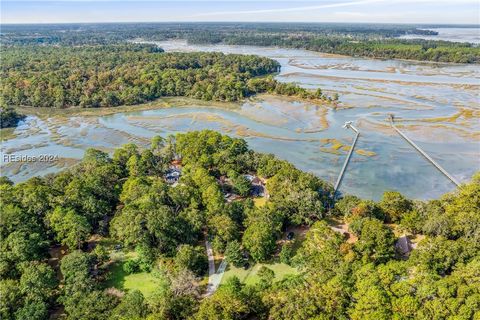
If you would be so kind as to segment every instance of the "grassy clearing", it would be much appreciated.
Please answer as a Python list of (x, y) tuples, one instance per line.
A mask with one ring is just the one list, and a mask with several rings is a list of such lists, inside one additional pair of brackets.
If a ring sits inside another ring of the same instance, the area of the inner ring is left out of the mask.
[(123, 264), (128, 260), (136, 257), (136, 253), (132, 251), (127, 253), (121, 252), (112, 252), (111, 255), (112, 263), (110, 267), (110, 273), (109, 278), (106, 283), (106, 287), (114, 287), (120, 290), (128, 292), (128, 291), (139, 290), (146, 297), (150, 296), (160, 285), (160, 280), (151, 272), (141, 272), (133, 274), (127, 274), (123, 269)]
[(254, 284), (259, 282), (259, 278), (257, 274), (261, 267), (265, 266), (274, 271), (275, 275), (275, 281), (282, 280), (286, 275), (293, 274), (298, 274), (298, 269), (294, 268), (282, 263), (266, 264), (258, 263), (246, 270), (243, 268), (237, 268), (231, 265), (228, 266), (226, 271), (222, 279), (221, 284), (225, 283), (227, 279), (233, 276), (237, 276), (243, 283), (250, 285)]
[[(303, 241), (305, 240), (306, 234), (308, 232), (309, 228), (308, 226), (289, 226), (283, 233), (281, 238), (282, 239), (277, 241), (277, 253), (278, 255), (281, 249), (281, 246), (285, 245), (287, 242), (292, 244), (293, 253), (294, 255), (296, 254), (298, 249), (302, 246)], [(292, 240), (287, 240), (287, 235), (291, 232), (295, 233), (294, 234), (294, 239)]]
[(256, 198), (253, 198), (254, 205), (257, 207), (261, 207), (265, 205), (267, 200), (266, 197), (260, 197)]

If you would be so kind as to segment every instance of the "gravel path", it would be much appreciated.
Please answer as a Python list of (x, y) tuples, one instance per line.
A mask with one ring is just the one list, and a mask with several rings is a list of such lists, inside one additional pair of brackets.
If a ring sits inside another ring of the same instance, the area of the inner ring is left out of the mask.
[(208, 282), (207, 289), (205, 296), (208, 296), (214, 293), (218, 287), (223, 277), (225, 270), (227, 266), (227, 263), (224, 259), (221, 263), (217, 271), (215, 271), (215, 266), (213, 252), (211, 245), (208, 241), (205, 241), (205, 245), (207, 250), (208, 261), (209, 267), (209, 278)]

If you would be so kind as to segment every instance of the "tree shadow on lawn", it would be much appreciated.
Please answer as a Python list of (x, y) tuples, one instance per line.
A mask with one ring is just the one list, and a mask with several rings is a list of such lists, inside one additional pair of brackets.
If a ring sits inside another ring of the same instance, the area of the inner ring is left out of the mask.
[(124, 261), (116, 261), (111, 263), (108, 267), (109, 271), (108, 276), (106, 283), (106, 287), (108, 288), (110, 287), (114, 287), (121, 290), (124, 290), (125, 278), (129, 274), (123, 270)]

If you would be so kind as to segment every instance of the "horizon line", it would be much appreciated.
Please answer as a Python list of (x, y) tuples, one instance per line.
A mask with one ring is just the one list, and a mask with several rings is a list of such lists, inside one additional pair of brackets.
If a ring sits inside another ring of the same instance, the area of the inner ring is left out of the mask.
[(137, 24), (160, 23), (178, 23), (176, 24), (201, 23), (207, 24), (216, 23), (227, 23), (231, 24), (236, 23), (255, 24), (253, 23), (274, 24), (280, 24), (284, 23), (291, 24), (350, 24), (395, 25), (413, 25), (426, 26), (430, 25), (461, 26), (474, 26), (480, 29), (480, 23), (453, 23), (431, 22), (418, 23), (412, 22), (372, 22), (348, 21), (350, 22), (342, 21), (331, 21), (327, 22), (311, 21), (241, 21), (243, 20), (235, 21), (224, 21), (220, 20), (216, 21), (201, 21), (196, 20), (188, 21), (177, 21), (174, 20), (170, 21), (94, 21), (86, 22), (88, 21), (80, 22), (12, 22), (0, 22), (0, 25), (50, 25), (83, 24)]

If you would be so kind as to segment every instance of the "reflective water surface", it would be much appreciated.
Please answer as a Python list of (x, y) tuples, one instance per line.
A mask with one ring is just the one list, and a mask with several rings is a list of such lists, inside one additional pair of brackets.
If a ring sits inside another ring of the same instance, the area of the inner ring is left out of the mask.
[(253, 149), (274, 154), (295, 164), (298, 168), (311, 172), (334, 184), (355, 133), (342, 128), (344, 121), (353, 121), (361, 133), (354, 155), (345, 175), (340, 191), (378, 200), (384, 190), (397, 190), (412, 198), (424, 199), (436, 197), (456, 187), (428, 162), (390, 127), (386, 119), (389, 114), (394, 114), (401, 129), (459, 181), (467, 181), (475, 171), (480, 170), (480, 112), (479, 108), (480, 70), (478, 66), (353, 58), (292, 49), (217, 45), (193, 46), (181, 41), (158, 42), (166, 51), (219, 51), (227, 53), (257, 54), (278, 60), (283, 67), (276, 77), (279, 81), (295, 82), (307, 88), (321, 87), (328, 94), (339, 93), (341, 103), (339, 108), (284, 97), (264, 95), (248, 99), (236, 108), (222, 109), (215, 105), (209, 107), (193, 102), (186, 106), (122, 113), (112, 115), (39, 118), (32, 115), (14, 131), (14, 137), (2, 142), (2, 154), (34, 155), (45, 154), (59, 154), (60, 160), (53, 163), (7, 163), (1, 158), (2, 174), (20, 182), (34, 175), (50, 173), (71, 165), (81, 158), (86, 148), (93, 147), (111, 152), (114, 148), (130, 141), (147, 145), (149, 137), (206, 128), (245, 138)]
[(399, 38), (410, 39), (418, 39), (437, 40), (441, 40), (457, 42), (467, 42), (476, 44), (480, 44), (480, 28), (436, 28), (432, 29), (428, 29), (438, 32), (438, 35), (408, 35), (402, 36)]

